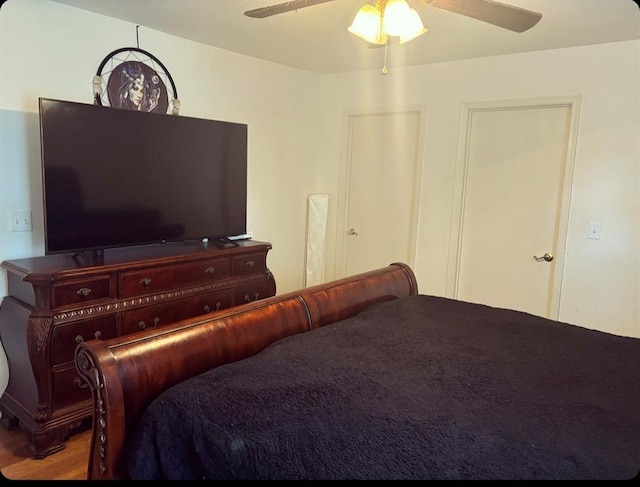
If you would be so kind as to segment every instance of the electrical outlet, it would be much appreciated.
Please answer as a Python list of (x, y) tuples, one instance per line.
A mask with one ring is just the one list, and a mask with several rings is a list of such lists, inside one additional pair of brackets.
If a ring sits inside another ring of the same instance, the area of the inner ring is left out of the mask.
[(32, 218), (31, 211), (27, 210), (19, 211), (10, 211), (10, 232), (28, 232), (32, 231)]

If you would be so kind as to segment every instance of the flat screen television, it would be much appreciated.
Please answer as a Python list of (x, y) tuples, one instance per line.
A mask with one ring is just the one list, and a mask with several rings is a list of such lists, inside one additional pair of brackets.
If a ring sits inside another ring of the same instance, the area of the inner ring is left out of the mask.
[(156, 114), (46, 98), (39, 98), (39, 109), (46, 254), (92, 251), (94, 255), (100, 255), (104, 249), (156, 243), (210, 239), (221, 240), (246, 233), (247, 163), (247, 142), (248, 128), (245, 124), (172, 115)]

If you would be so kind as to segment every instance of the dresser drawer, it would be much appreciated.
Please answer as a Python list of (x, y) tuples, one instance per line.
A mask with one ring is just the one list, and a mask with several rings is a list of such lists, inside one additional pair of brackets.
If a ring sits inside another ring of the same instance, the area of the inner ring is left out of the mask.
[(86, 341), (97, 338), (106, 339), (117, 336), (116, 315), (112, 315), (68, 324), (55, 326), (51, 338), (51, 361), (53, 366), (73, 361), (76, 346), (82, 341)]
[(235, 289), (235, 304), (239, 305), (248, 303), (276, 295), (275, 294), (275, 281), (272, 279), (267, 279), (263, 280), (260, 280), (247, 284), (239, 286)]
[(52, 405), (54, 410), (63, 408), (85, 400), (91, 400), (91, 391), (86, 382), (81, 379), (74, 366), (63, 369), (59, 369), (53, 372), (52, 385)]
[(227, 257), (219, 258), (168, 266), (163, 266), (128, 272), (124, 272), (119, 275), (119, 296), (125, 298), (143, 295), (180, 287), (219, 280), (229, 276), (229, 262)]
[(123, 323), (123, 334), (127, 334), (151, 328), (162, 326), (184, 319), (205, 314), (211, 312), (230, 307), (233, 305), (234, 294), (232, 289), (226, 289), (187, 298), (181, 299), (167, 303), (150, 306), (125, 312)]
[(76, 304), (82, 304), (101, 299), (110, 298), (110, 278), (107, 274), (106, 276), (99, 276), (89, 280), (83, 279), (84, 280), (67, 281), (53, 285), (53, 301), (51, 305), (54, 308)]
[(258, 253), (254, 253), (231, 257), (231, 276), (242, 276), (266, 271), (266, 253), (262, 252)]

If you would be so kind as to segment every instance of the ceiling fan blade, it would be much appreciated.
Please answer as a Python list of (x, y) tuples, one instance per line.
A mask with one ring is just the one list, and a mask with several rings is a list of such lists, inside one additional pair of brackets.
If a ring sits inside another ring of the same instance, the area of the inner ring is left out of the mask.
[(541, 19), (542, 14), (536, 12), (490, 0), (421, 0), (422, 2), (434, 7), (444, 10), (456, 13), (482, 21), (516, 32), (523, 32), (534, 26)]
[(329, 2), (335, 0), (294, 0), (279, 4), (255, 9), (244, 12), (244, 15), (253, 18), (263, 18), (278, 14), (296, 10), (315, 5)]

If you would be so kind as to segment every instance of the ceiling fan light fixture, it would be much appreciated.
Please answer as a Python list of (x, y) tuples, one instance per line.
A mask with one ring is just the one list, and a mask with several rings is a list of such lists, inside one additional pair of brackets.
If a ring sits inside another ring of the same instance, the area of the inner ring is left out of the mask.
[(366, 2), (358, 11), (348, 31), (370, 43), (380, 45), (385, 45), (389, 36), (398, 37), (401, 45), (427, 32), (416, 10), (410, 7), (406, 0), (377, 0), (374, 5)]
[(347, 30), (351, 33), (361, 38), (370, 43), (381, 45), (386, 43), (387, 35), (382, 28), (382, 12), (375, 6), (369, 4), (365, 4), (358, 11), (351, 25)]
[(399, 36), (402, 32), (408, 19), (410, 11), (410, 7), (405, 0), (388, 0), (384, 6), (383, 21), (384, 30), (388, 35)]
[(427, 32), (428, 29), (425, 28), (418, 14), (414, 9), (410, 9), (410, 10), (407, 16), (406, 21), (403, 25), (403, 29), (399, 36), (400, 39), (399, 44), (402, 44), (409, 41), (414, 39), (423, 34)]

